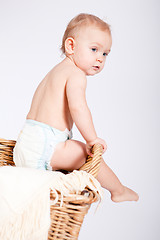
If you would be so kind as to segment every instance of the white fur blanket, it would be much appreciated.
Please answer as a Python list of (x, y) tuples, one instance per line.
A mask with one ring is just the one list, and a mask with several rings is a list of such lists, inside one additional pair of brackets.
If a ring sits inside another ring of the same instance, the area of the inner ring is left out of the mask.
[(98, 192), (102, 197), (102, 190), (100, 185), (98, 181), (91, 175), (83, 171), (75, 171), (71, 174), (65, 175), (59, 172), (46, 171), (27, 168), (4, 166), (6, 167), (0, 167), (0, 240), (43, 240), (48, 239), (48, 230), (50, 226), (50, 188), (56, 193), (57, 197), (54, 202), (58, 201), (58, 195), (56, 191), (60, 191), (62, 195), (66, 195), (84, 190), (87, 185), (91, 190)]

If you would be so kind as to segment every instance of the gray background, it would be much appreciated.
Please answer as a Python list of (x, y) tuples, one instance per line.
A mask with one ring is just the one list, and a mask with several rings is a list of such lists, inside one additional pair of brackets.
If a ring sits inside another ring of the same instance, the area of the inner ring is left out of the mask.
[[(105, 139), (108, 145), (108, 149), (104, 155), (106, 161), (124, 184), (136, 190), (140, 196), (139, 203), (126, 203), (116, 204), (111, 201), (109, 193), (105, 191), (103, 201), (99, 209), (95, 212), (97, 204), (93, 204), (85, 220), (81, 230), (79, 239), (103, 240), (107, 239), (114, 240), (160, 240), (160, 234), (158, 230), (160, 210), (159, 205), (159, 164), (160, 156), (158, 146), (160, 138), (160, 130), (159, 126), (160, 118), (159, 110), (160, 66), (160, 31), (160, 2), (156, 0), (122, 0), (101, 0), (97, 1), (91, 0), (72, 1), (30, 0), (26, 1), (18, 0), (0, 0), (0, 7), (0, 133), (0, 137), (8, 139), (16, 139), (19, 132), (24, 123), (26, 115), (29, 109), (33, 94), (38, 84), (53, 66), (62, 60), (60, 50), (61, 40), (66, 26), (70, 19), (81, 12), (92, 13), (104, 19), (111, 25), (113, 40), (112, 50), (107, 59), (105, 68), (98, 76), (88, 77), (87, 98), (93, 117), (98, 136)], [(75, 127), (74, 128), (74, 138), (83, 140)]]

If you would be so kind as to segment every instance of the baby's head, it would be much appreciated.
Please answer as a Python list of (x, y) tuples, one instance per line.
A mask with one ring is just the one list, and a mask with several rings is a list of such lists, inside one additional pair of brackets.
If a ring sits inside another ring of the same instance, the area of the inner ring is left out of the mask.
[(86, 75), (93, 75), (100, 72), (103, 69), (106, 57), (110, 51), (112, 42), (110, 26), (105, 22), (99, 18), (93, 15), (89, 14), (80, 14), (72, 19), (69, 23), (67, 27), (63, 37), (61, 51), (68, 57), (83, 71), (84, 71)]

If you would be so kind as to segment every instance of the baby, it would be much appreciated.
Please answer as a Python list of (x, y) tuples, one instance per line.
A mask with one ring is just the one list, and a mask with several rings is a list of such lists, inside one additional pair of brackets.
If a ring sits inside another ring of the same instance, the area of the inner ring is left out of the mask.
[[(103, 153), (107, 148), (105, 141), (97, 136), (94, 126), (91, 113), (88, 107), (86, 100), (85, 93), (87, 82), (86, 76), (91, 76), (97, 74), (102, 71), (108, 54), (111, 50), (112, 41), (110, 28), (108, 24), (92, 14), (80, 14), (72, 19), (68, 25), (64, 34), (61, 49), (65, 55), (65, 59), (53, 68), (45, 77), (39, 85), (33, 97), (31, 107), (24, 126), (18, 138), (14, 151), (14, 161), (17, 166), (28, 167), (40, 169), (53, 170), (64, 169), (69, 171), (80, 168), (85, 162), (87, 154), (92, 155), (91, 148), (95, 143), (100, 143), (103, 147)], [(137, 201), (138, 197), (137, 193), (122, 185), (120, 181), (103, 160), (102, 161), (98, 175), (98, 180), (104, 188), (110, 191), (111, 195), (111, 199), (115, 202), (130, 201)], [(85, 140), (86, 144), (72, 139), (72, 131), (73, 121)]]

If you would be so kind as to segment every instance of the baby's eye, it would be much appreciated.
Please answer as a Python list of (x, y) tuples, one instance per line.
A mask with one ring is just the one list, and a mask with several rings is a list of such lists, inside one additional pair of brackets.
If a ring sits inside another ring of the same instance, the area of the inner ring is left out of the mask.
[(92, 51), (95, 52), (97, 51), (97, 48), (92, 48)]
[(103, 56), (107, 56), (108, 54), (107, 53), (103, 53)]

